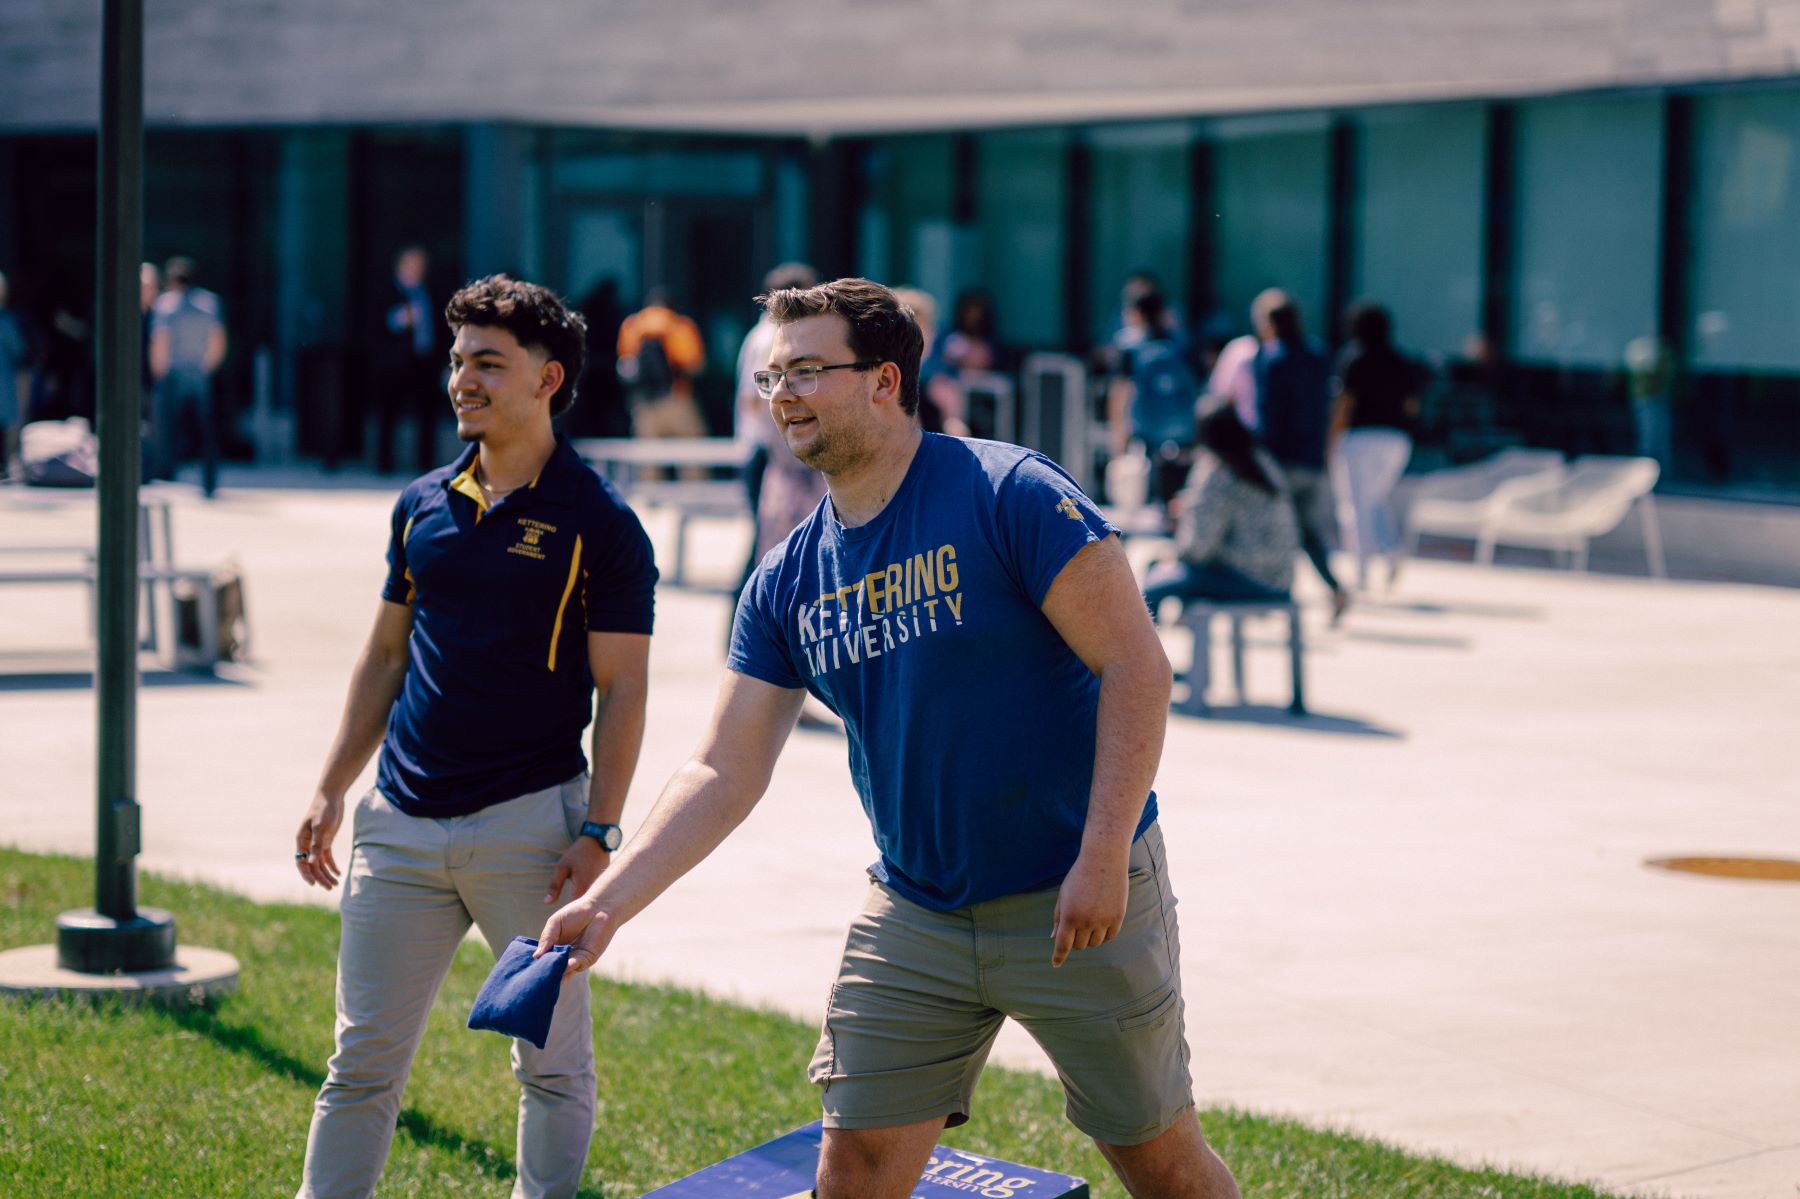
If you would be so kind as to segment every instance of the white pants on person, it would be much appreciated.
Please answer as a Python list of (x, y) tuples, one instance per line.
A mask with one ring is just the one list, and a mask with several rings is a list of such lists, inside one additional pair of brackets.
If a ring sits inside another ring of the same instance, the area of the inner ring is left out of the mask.
[[(388, 1157), (407, 1077), (431, 1007), (462, 939), (473, 922), (497, 956), (515, 935), (537, 936), (549, 910), (542, 900), (558, 861), (587, 813), (588, 781), (585, 775), (457, 818), (410, 817), (375, 789), (356, 803), (351, 857), (341, 905), (342, 930), (336, 993), (336, 1047), (312, 1119), (298, 1199), (336, 1199), (372, 1195)], [(544, 1051), (513, 1039), (511, 1064), (520, 1083), (515, 1198), (574, 1196), (580, 1182), (593, 1129), (596, 1084), (586, 972), (564, 982)], [(491, 1034), (460, 1031), (456, 1034), (491, 1039)]]
[(1400, 547), (1399, 531), (1390, 506), (1390, 497), (1410, 458), (1412, 443), (1408, 434), (1392, 428), (1373, 427), (1348, 430), (1340, 440), (1333, 478), (1337, 496), (1338, 517), (1344, 548), (1356, 556), (1358, 589), (1366, 589), (1369, 558), (1377, 554), (1387, 556), (1392, 564), (1397, 564)]

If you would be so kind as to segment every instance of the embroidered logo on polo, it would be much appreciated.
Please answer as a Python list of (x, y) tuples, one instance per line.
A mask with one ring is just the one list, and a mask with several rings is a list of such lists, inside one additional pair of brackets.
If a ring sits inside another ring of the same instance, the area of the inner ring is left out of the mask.
[(1085, 519), (1073, 498), (1064, 496), (1054, 508), (1069, 519), (1079, 522)]
[(543, 561), (545, 557), (541, 544), (543, 536), (557, 532), (556, 526), (530, 518), (521, 517), (516, 520), (520, 528), (520, 540), (513, 545), (509, 546), (507, 552)]
[(800, 647), (812, 678), (900, 650), (916, 640), (964, 623), (964, 600), (954, 545), (947, 544), (915, 554), (872, 571), (848, 585), (799, 606), (796, 614)]

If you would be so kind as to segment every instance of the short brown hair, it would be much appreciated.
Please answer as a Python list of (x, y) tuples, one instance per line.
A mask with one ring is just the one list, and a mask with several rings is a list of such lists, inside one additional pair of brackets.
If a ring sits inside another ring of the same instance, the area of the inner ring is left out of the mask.
[(526, 348), (540, 350), (564, 368), (564, 380), (551, 399), (550, 415), (557, 418), (567, 412), (576, 399), (576, 383), (586, 363), (586, 320), (547, 288), (499, 273), (467, 284), (449, 299), (444, 315), (452, 332), (464, 326), (495, 327), (508, 331)]
[(909, 417), (916, 414), (919, 403), (919, 369), (923, 343), (921, 331), (910, 310), (887, 287), (863, 278), (843, 278), (811, 287), (778, 289), (757, 298), (775, 324), (787, 324), (818, 315), (835, 315), (844, 319), (848, 327), (848, 343), (856, 359), (895, 363), (901, 371), (901, 408)]

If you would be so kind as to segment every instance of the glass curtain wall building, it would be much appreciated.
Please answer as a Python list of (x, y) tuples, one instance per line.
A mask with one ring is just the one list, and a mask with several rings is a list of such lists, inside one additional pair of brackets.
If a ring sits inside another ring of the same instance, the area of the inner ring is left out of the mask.
[(1251, 298), (1276, 285), (1296, 296), (1311, 333), (1336, 343), (1348, 302), (1370, 296), (1391, 308), (1402, 347), (1431, 366), (1419, 462), (1463, 461), (1508, 444), (1546, 445), (1573, 453), (1646, 453), (1660, 458), (1671, 486), (1789, 500), (1800, 498), (1800, 89), (1786, 83), (1580, 95), (1506, 102), (1451, 102), (1323, 112), (894, 137), (849, 142), (856, 270), (929, 290), (945, 311), (958, 291), (982, 286), (996, 298), (1000, 339), (1013, 350), (1091, 351), (1118, 325), (1120, 285), (1135, 271), (1153, 271), (1203, 339), (1244, 331)]
[[(1251, 298), (1276, 285), (1298, 298), (1310, 333), (1336, 343), (1347, 303), (1368, 295), (1390, 306), (1401, 346), (1431, 366), (1418, 464), (1466, 460), (1512, 443), (1659, 457), (1668, 487), (1800, 501), (1800, 85), (1783, 81), (1261, 114), (816, 138), (632, 133), (511, 124), (151, 130), (146, 145), (146, 256), (190, 254), (225, 301), (234, 337), (222, 384), (238, 452), (354, 459), (366, 452), (367, 362), (395, 250), (416, 242), (431, 252), (434, 296), (472, 276), (503, 269), (546, 280), (607, 325), (660, 284), (702, 325), (711, 363), (699, 389), (715, 433), (730, 431), (730, 368), (764, 270), (785, 258), (924, 288), (947, 320), (959, 293), (981, 287), (995, 298), (999, 339), (1014, 363), (1033, 350), (1087, 354), (1118, 326), (1120, 285), (1136, 270), (1153, 271), (1201, 340), (1244, 331)], [(92, 407), (81, 340), (92, 288), (93, 139), (81, 134), (23, 133), (0, 136), (0, 256), (16, 300), (51, 340), (45, 414)], [(625, 431), (603, 337), (596, 336), (597, 367), (570, 426), (582, 434)]]
[[(610, 340), (619, 320), (659, 285), (701, 326), (709, 356), (698, 390), (715, 431), (730, 432), (732, 375), (738, 343), (757, 315), (752, 300), (769, 264), (808, 253), (808, 149), (785, 140), (662, 136), (482, 124), (473, 126), (149, 131), (146, 141), (144, 253), (153, 262), (181, 253), (197, 261), (198, 283), (221, 294), (233, 348), (219, 378), (228, 452), (240, 457), (302, 456), (349, 462), (367, 454), (371, 351), (390, 300), (392, 259), (403, 246), (422, 245), (431, 259), (429, 290), (439, 303), (467, 278), (502, 270), (541, 280), (583, 304), (595, 324), (593, 369), (569, 424), (578, 434), (625, 433), (629, 428), (611, 371)], [(85, 337), (93, 282), (94, 141), (89, 136), (50, 134), (0, 137), (0, 245), (18, 309), (31, 315), (50, 347), (34, 411), (43, 416), (92, 415), (93, 389)]]

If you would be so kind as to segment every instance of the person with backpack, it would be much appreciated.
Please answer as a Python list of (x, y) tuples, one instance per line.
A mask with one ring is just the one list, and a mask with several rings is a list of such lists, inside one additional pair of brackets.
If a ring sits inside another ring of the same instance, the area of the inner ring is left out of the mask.
[(1167, 302), (1159, 291), (1145, 290), (1135, 296), (1129, 310), (1132, 326), (1140, 333), (1121, 354), (1121, 373), (1110, 394), (1115, 456), (1126, 452), (1134, 442), (1152, 463), (1150, 499), (1166, 503), (1179, 489), (1186, 475), (1189, 448), (1195, 436), (1195, 409), (1199, 388), (1184, 339), (1167, 318)]
[(645, 307), (623, 320), (618, 339), (618, 372), (627, 392), (634, 438), (704, 437), (708, 431), (694, 394), (693, 379), (705, 366), (704, 344), (695, 322), (673, 309), (665, 289), (655, 287), (648, 295)]

